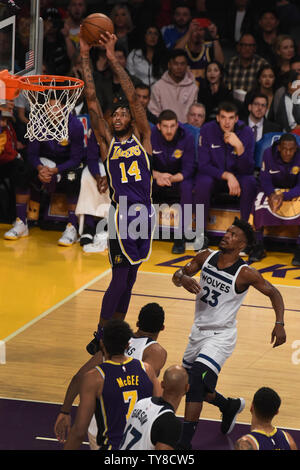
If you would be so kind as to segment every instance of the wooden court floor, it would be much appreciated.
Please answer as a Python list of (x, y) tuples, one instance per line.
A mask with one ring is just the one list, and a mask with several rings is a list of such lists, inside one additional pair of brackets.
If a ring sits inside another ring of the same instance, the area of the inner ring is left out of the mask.
[[(55, 403), (61, 403), (70, 380), (79, 367), (90, 358), (85, 349), (97, 324), (102, 297), (110, 281), (110, 268), (106, 253), (85, 254), (78, 244), (70, 248), (58, 247), (56, 243), (61, 234), (33, 229), (28, 238), (13, 242), (3, 241), (2, 236), (8, 226), (0, 225), (1, 284), (0, 311), (0, 339), (6, 342), (6, 363), (0, 365), (0, 397)], [(246, 408), (239, 416), (238, 422), (250, 423), (250, 405), (253, 394), (261, 386), (273, 387), (282, 397), (282, 406), (276, 424), (286, 428), (300, 429), (299, 379), (300, 375), (300, 330), (299, 326), (300, 306), (300, 269), (291, 266), (291, 254), (269, 253), (267, 258), (254, 265), (271, 282), (277, 285), (284, 298), (286, 310), (285, 314), (287, 338), (287, 344), (273, 350), (270, 340), (275, 317), (269, 300), (255, 290), (250, 289), (238, 314), (238, 341), (234, 352), (223, 368), (218, 381), (218, 392), (231, 397), (243, 396), (246, 400)], [(140, 307), (149, 302), (158, 302), (166, 312), (165, 330), (160, 334), (159, 341), (168, 351), (167, 367), (172, 364), (180, 364), (194, 316), (194, 296), (181, 288), (176, 288), (171, 281), (172, 274), (180, 266), (184, 265), (194, 253), (188, 250), (184, 256), (171, 255), (171, 243), (154, 241), (151, 259), (142, 265), (134, 289), (127, 320), (134, 329)], [(219, 409), (205, 403), (202, 418), (220, 419)], [(183, 401), (177, 415), (183, 415)]]

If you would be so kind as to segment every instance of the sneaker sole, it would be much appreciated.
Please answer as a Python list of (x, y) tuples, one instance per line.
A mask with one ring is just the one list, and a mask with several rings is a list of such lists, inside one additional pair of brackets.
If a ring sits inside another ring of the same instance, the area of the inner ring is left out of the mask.
[(15, 241), (20, 239), (23, 238), (29, 237), (29, 234), (25, 234), (23, 235), (22, 235), (18, 237), (14, 237), (6, 236), (4, 234), (4, 239), (6, 240)]
[(233, 429), (235, 425), (237, 417), (237, 415), (243, 411), (245, 407), (245, 400), (242, 398), (240, 398), (241, 403), (240, 407), (237, 411), (235, 416), (229, 429), (225, 434), (226, 435), (228, 435)]
[(68, 247), (72, 246), (77, 242), (69, 243), (68, 243), (58, 242), (58, 246)]

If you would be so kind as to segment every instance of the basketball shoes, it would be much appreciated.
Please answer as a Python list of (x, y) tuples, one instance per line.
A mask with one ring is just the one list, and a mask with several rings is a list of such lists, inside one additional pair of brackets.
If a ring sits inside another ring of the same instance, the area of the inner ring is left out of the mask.
[(17, 218), (13, 224), (13, 227), (4, 234), (4, 239), (11, 240), (16, 240), (20, 238), (27, 237), (29, 233), (28, 226), (19, 218)]

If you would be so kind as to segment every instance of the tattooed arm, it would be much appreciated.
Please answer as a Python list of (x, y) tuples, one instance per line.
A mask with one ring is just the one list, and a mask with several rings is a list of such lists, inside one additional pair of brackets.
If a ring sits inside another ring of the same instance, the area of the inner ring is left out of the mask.
[(80, 52), (82, 60), (82, 65), (83, 77), (85, 84), (85, 95), (92, 127), (100, 147), (102, 160), (105, 160), (110, 142), (112, 137), (109, 127), (105, 119), (98, 99), (97, 99), (89, 53), (90, 47), (81, 36), (80, 39)]
[(246, 436), (243, 436), (235, 442), (234, 449), (237, 450), (257, 450), (257, 448), (256, 446), (250, 437)]
[(106, 33), (101, 36), (101, 40), (98, 42), (105, 47), (108, 60), (111, 67), (118, 77), (123, 90), (126, 96), (130, 106), (130, 110), (135, 121), (138, 130), (141, 135), (143, 145), (148, 153), (152, 153), (150, 136), (151, 138), (151, 129), (147, 119), (146, 112), (137, 97), (135, 89), (133, 84), (125, 69), (120, 64), (115, 55), (114, 49), (117, 38), (114, 34)]

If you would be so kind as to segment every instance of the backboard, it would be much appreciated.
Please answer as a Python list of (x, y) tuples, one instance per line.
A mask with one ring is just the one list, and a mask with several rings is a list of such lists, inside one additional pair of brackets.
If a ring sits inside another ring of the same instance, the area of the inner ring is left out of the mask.
[(40, 12), (40, 0), (0, 0), (0, 70), (7, 69), (10, 73), (20, 75), (33, 75), (41, 72), (42, 64), (43, 23), (39, 16)]

